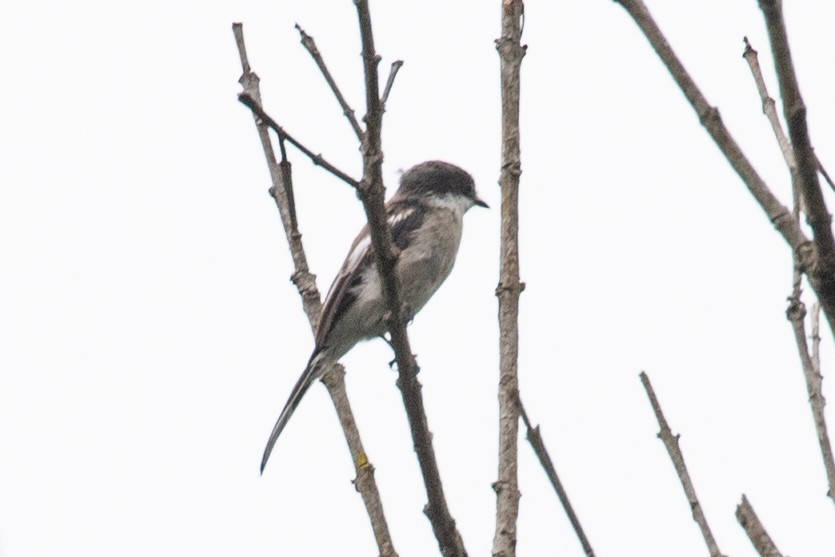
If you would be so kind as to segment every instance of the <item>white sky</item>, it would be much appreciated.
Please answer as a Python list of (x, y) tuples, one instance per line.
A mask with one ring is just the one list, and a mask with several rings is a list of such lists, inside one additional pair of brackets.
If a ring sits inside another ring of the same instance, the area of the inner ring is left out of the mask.
[[(8, 0), (0, 6), (0, 69), (5, 79), (0, 114), (0, 552), (3, 557), (185, 555), (376, 555), (376, 545), (352, 481), (353, 467), (324, 387), (314, 386), (284, 433), (263, 478), (257, 473), (262, 450), (275, 419), (313, 346), (290, 276), (291, 266), (251, 115), (236, 99), (240, 69), (230, 23), (241, 20), (268, 111), (316, 151), (358, 177), (361, 164), (352, 132), (293, 28), (296, 21), (313, 35), (352, 105), (363, 114), (357, 19), (351, 2), (147, 2), (140, 4)], [(719, 546), (729, 556), (755, 555), (732, 513), (745, 492), (782, 551), (792, 555), (835, 555), (835, 520), (789, 323), (783, 317), (791, 282), (790, 252), (715, 147), (639, 31), (617, 3), (596, 1), (527, 3), (523, 73), (522, 276), (520, 385), (527, 409), (538, 423), (597, 555), (698, 556), (707, 554), (665, 450), (637, 373), (647, 370), (682, 448)], [(388, 107), (384, 128), (385, 178), (395, 186), (398, 170), (437, 157), (469, 169), (492, 210), (470, 212), (456, 270), (410, 330), (449, 504), (471, 555), (488, 555), (493, 534), (497, 431), (497, 304), (499, 125), (498, 55), (499, 2), (438, 2), (372, 2), (372, 12), (383, 77), (393, 59), (405, 59)], [(771, 187), (788, 203), (788, 177), (743, 59), (743, 34), (758, 48), (773, 96), (778, 96), (761, 15), (755, 2), (650, 2), (650, 7), (684, 62)], [(346, 356), (350, 396), (377, 476), (396, 549), (402, 557), (435, 554), (437, 546), (421, 510), (425, 499), (387, 346), (374, 340)], [(834, 3), (800, 0), (785, 5), (793, 51), (818, 156), (835, 171)], [(325, 292), (364, 216), (351, 190), (291, 150), (300, 220), (311, 266)], [(581, 555), (580, 547), (527, 443), (521, 442), (519, 555)], [(832, 335), (824, 328), (824, 393), (835, 400)]]

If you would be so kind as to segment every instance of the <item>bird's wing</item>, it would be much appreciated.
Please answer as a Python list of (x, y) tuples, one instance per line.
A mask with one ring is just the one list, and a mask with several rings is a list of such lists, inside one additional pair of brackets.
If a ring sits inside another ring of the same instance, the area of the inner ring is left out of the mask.
[[(356, 288), (361, 282), (364, 271), (370, 262), (371, 254), (371, 243), (367, 224), (354, 241), (347, 257), (335, 279), (326, 298), (318, 326), (316, 347), (305, 370), (297, 382), (272, 431), (263, 455), (261, 466), (262, 473), (277, 440), (305, 393), (322, 372), (323, 358), (321, 352), (333, 326), (351, 306), (356, 296)], [(387, 204), (388, 222), (392, 229), (392, 240), (399, 249), (404, 249), (411, 234), (420, 227), (423, 221), (423, 213), (417, 204), (394, 199)]]
[[(372, 258), (372, 244), (367, 224), (354, 241), (351, 248), (326, 297), (318, 325), (316, 339), (317, 350), (323, 348), (329, 333), (342, 316), (351, 306), (356, 296), (356, 289), (363, 279), (363, 273)], [(387, 205), (387, 221), (392, 230), (392, 240), (401, 251), (406, 246), (409, 236), (422, 224), (424, 214), (416, 203), (394, 198)]]

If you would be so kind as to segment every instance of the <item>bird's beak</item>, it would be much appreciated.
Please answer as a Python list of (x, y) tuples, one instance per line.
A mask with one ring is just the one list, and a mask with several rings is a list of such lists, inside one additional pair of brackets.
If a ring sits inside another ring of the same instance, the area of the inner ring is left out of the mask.
[(490, 208), (488, 204), (482, 200), (476, 197), (475, 199), (474, 197), (474, 204), (481, 207), (488, 208)]

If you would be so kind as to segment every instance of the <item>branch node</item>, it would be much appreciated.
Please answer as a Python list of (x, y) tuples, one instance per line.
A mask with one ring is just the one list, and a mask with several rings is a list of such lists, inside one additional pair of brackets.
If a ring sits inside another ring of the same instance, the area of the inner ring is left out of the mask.
[(532, 427), (520, 397), (517, 392), (517, 401), (520, 414), (527, 430), (526, 436), (556, 493), (583, 548), (586, 557), (594, 557), (594, 552), (574, 510), (571, 504), (566, 491), (558, 476), (554, 465), (546, 448), (540, 432), (540, 426)]
[(280, 140), (285, 139), (295, 147), (301, 151), (317, 165), (320, 166), (332, 174), (353, 187), (358, 187), (358, 182), (328, 162), (321, 155), (316, 155), (287, 132), (272, 118), (264, 111), (260, 104), (253, 95), (246, 91), (238, 95), (239, 101), (250, 109), (256, 117), (260, 119), (262, 123), (275, 131), (278, 135)]
[(713, 557), (722, 555), (713, 536), (698, 500), (695, 489), (686, 466), (682, 452), (679, 445), (679, 434), (673, 435), (663, 413), (654, 390), (646, 373), (642, 371), (640, 377), (661, 430), (658, 436), (663, 442), (671, 459), (691, 509), (694, 521), (698, 524), (710, 554)]
[(498, 297), (507, 292), (519, 294), (524, 291), (526, 287), (526, 283), (520, 281), (513, 283), (507, 284), (499, 283), (495, 290), (495, 295)]
[(819, 163), (812, 147), (806, 116), (806, 108), (800, 91), (787, 35), (781, 1), (760, 0), (760, 6), (764, 15), (778, 80), (789, 137), (797, 165), (797, 184), (809, 224), (813, 233), (813, 239), (818, 256), (817, 268), (807, 275), (813, 288), (818, 296), (832, 328), (835, 332), (835, 289), (832, 282), (827, 280), (835, 275), (835, 239), (831, 225), (831, 221), (818, 177)]

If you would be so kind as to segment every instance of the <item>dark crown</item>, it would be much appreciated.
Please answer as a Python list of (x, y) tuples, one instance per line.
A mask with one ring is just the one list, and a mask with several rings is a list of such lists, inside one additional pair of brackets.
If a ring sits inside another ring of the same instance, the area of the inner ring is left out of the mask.
[(477, 200), (473, 178), (464, 170), (452, 164), (440, 161), (427, 161), (413, 166), (402, 175), (399, 188), (397, 194), (410, 194), (427, 195), (432, 194), (440, 195), (453, 194), (462, 195), (473, 200)]

